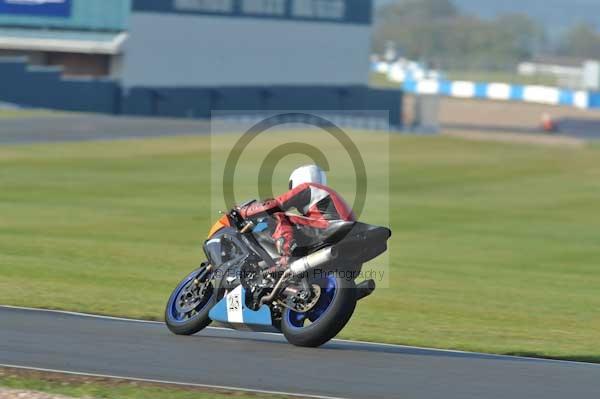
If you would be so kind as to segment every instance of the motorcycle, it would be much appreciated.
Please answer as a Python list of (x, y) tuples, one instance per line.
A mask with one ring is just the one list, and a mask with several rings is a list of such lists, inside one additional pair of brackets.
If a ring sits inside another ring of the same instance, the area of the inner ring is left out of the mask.
[(379, 256), (387, 250), (387, 241), (391, 236), (391, 230), (358, 222), (334, 221), (313, 235), (297, 235), (304, 238), (294, 252), (294, 258), (284, 271), (277, 270), (275, 259), (279, 256), (271, 235), (274, 221), (268, 216), (255, 222), (244, 220), (235, 208), (214, 223), (203, 246), (207, 260), (180, 282), (171, 295), (166, 305), (165, 320), (170, 331), (178, 335), (192, 335), (202, 330), (214, 321), (231, 328), (241, 330), (281, 332), (291, 344), (304, 347), (318, 347), (335, 337), (345, 326), (352, 316), (358, 301), (372, 294), (376, 287), (373, 279), (357, 283), (363, 264)]

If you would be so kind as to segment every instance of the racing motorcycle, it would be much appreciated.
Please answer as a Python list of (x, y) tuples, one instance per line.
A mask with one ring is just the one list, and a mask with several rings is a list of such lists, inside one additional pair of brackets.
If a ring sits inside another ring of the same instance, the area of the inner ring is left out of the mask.
[(318, 347), (335, 337), (345, 326), (352, 316), (357, 302), (373, 293), (376, 283), (372, 280), (366, 280), (356, 284), (363, 264), (386, 252), (390, 229), (357, 222), (333, 221), (328, 227), (309, 234), (298, 233), (295, 237), (300, 243), (293, 253), (294, 257), (284, 271), (277, 270), (275, 259), (279, 256), (271, 235), (274, 221), (268, 216), (254, 222), (243, 219), (235, 208), (214, 223), (203, 246), (207, 260), (180, 282), (169, 298), (165, 312), (165, 319), (169, 330), (178, 335), (192, 335), (202, 330), (214, 321), (233, 329), (259, 331), (280, 331), (291, 344), (306, 347)]

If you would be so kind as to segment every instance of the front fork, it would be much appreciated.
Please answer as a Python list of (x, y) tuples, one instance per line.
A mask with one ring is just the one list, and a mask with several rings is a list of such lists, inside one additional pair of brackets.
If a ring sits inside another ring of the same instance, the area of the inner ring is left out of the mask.
[(212, 271), (212, 265), (207, 262), (202, 262), (200, 266), (201, 268), (205, 268), (195, 277), (194, 282), (194, 286), (203, 288), (199, 294), (203, 295), (205, 290), (207, 286), (208, 285), (204, 284), (208, 279), (206, 278)]

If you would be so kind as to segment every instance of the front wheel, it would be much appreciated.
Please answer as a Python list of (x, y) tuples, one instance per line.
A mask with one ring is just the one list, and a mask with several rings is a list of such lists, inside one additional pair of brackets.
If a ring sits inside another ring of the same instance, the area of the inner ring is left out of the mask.
[(180, 335), (191, 335), (196, 333), (208, 326), (212, 322), (209, 317), (209, 313), (215, 298), (213, 285), (210, 276), (205, 267), (201, 267), (193, 272), (184, 279), (180, 283), (170, 296), (165, 311), (165, 319), (168, 329), (175, 334)]
[(307, 312), (297, 312), (288, 308), (283, 312), (281, 323), (281, 329), (288, 342), (294, 345), (304, 347), (318, 347), (335, 337), (345, 326), (350, 319), (356, 307), (356, 286), (353, 280), (345, 279), (335, 274), (314, 282), (321, 287), (321, 294), (315, 306)]

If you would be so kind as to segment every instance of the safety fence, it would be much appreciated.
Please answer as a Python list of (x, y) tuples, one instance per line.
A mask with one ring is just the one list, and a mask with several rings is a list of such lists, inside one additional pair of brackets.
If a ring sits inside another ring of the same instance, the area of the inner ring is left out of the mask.
[(374, 63), (372, 70), (381, 73), (386, 73), (390, 81), (398, 82), (399, 86), (407, 93), (423, 95), (436, 95), (460, 98), (469, 98), (504, 101), (516, 101), (530, 103), (571, 106), (583, 109), (600, 108), (600, 92), (583, 90), (574, 90), (538, 85), (521, 85), (504, 83), (465, 81), (453, 81), (437, 77), (432, 77), (425, 74), (417, 74), (411, 70), (399, 70), (384, 63)]

